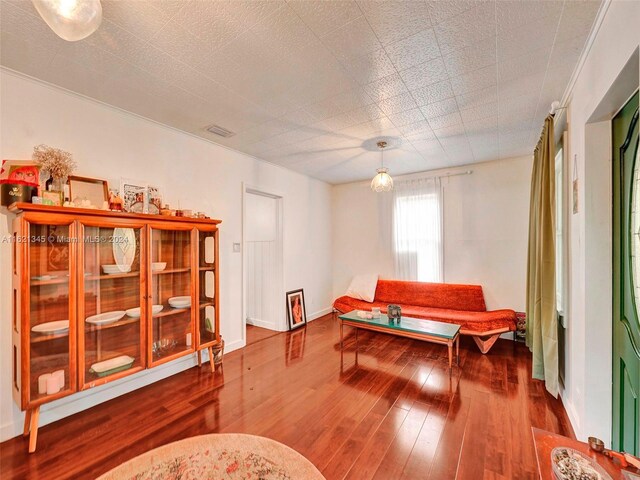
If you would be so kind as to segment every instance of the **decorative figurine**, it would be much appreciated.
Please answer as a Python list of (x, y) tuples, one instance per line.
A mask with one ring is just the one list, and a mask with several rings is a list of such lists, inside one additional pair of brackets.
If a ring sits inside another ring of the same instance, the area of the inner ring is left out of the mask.
[(113, 192), (109, 192), (109, 210), (116, 211), (122, 211), (123, 209), (123, 201), (121, 197)]
[(397, 305), (388, 305), (387, 310), (387, 314), (390, 322), (392, 322), (397, 321), (399, 324), (401, 317), (401, 307)]

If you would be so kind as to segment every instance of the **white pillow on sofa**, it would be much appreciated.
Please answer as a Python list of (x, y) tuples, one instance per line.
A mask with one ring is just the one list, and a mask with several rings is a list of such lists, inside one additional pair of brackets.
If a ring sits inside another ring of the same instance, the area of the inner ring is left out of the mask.
[(378, 274), (361, 274), (354, 277), (346, 293), (346, 296), (365, 301), (370, 303), (374, 301), (378, 278)]

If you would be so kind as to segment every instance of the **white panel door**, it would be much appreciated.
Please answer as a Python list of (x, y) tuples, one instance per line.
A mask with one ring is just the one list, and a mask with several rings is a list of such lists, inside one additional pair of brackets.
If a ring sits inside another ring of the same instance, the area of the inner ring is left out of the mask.
[(247, 263), (247, 298), (246, 303), (247, 323), (266, 328), (277, 330), (277, 301), (282, 299), (276, 298), (278, 293), (277, 288), (276, 276), (278, 270), (276, 249), (277, 241), (278, 211), (277, 198), (247, 192), (245, 199), (245, 256)]

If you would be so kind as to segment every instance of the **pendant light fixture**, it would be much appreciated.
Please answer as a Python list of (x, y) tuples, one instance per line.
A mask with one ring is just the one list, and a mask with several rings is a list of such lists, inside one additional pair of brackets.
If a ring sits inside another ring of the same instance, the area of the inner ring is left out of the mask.
[(386, 141), (379, 141), (376, 145), (380, 148), (381, 154), (381, 167), (377, 169), (377, 174), (372, 180), (371, 185), (371, 189), (375, 192), (387, 192), (393, 189), (393, 181), (392, 177), (388, 173), (388, 169), (384, 167), (383, 154), (384, 149), (388, 146)]
[(68, 41), (76, 41), (84, 39), (96, 31), (100, 24), (102, 19), (102, 8), (100, 0), (31, 0), (34, 6), (40, 15), (50, 28), (60, 37)]

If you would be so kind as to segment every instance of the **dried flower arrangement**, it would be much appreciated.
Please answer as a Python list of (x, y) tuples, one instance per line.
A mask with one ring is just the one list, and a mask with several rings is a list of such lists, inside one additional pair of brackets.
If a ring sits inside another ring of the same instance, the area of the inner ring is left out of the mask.
[(72, 154), (63, 150), (47, 146), (47, 145), (42, 144), (34, 147), (33, 158), (40, 166), (42, 171), (46, 172), (55, 179), (64, 179), (71, 174), (76, 166), (75, 162), (72, 158)]

